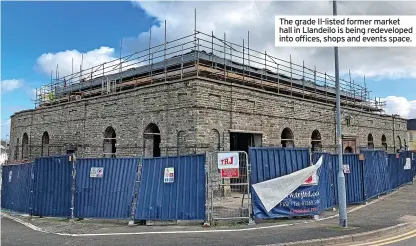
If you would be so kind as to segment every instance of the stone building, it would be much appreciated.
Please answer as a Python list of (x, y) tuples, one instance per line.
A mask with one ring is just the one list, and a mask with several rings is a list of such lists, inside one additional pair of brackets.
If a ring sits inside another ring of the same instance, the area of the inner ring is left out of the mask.
[[(11, 160), (31, 159), (38, 156), (76, 152), (79, 157), (114, 157), (143, 155), (149, 156), (177, 155), (217, 150), (248, 150), (249, 146), (309, 147), (314, 151), (336, 151), (335, 94), (333, 78), (326, 74), (275, 58), (264, 53), (257, 54), (246, 47), (226, 42), (214, 43), (208, 38), (209, 45), (200, 45), (205, 37), (198, 36), (189, 47), (184, 45), (185, 41), (180, 39), (174, 42), (182, 42), (182, 46), (172, 43), (172, 47), (180, 47), (169, 53), (167, 43), (162, 51), (162, 59), (156, 61), (156, 51), (150, 49), (133, 55), (145, 58), (136, 66), (130, 60), (124, 62), (122, 71), (108, 71), (109, 63), (62, 78), (38, 90), (36, 109), (17, 112), (11, 118), (11, 131), (10, 136)], [(369, 100), (367, 89), (344, 80), (341, 95), (343, 147), (344, 152), (358, 152), (363, 148), (383, 149), (393, 152), (406, 147), (406, 120), (394, 115), (382, 114), (382, 102)]]

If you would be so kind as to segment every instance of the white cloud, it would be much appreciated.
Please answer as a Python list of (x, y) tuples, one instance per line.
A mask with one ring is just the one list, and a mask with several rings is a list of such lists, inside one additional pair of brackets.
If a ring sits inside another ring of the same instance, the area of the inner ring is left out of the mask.
[(405, 118), (416, 118), (416, 100), (414, 100), (410, 101), (403, 97), (391, 96), (389, 96), (384, 99), (386, 102), (386, 113), (389, 114), (397, 114)]
[(18, 79), (12, 79), (10, 80), (2, 80), (1, 83), (1, 92), (3, 93), (10, 92), (23, 86), (23, 81)]
[[(194, 29), (194, 9), (197, 8), (197, 30), (210, 34), (212, 30), (216, 36), (222, 37), (224, 32), (227, 33), (227, 40), (241, 44), (243, 38), (247, 40), (247, 31), (250, 31), (250, 47), (262, 52), (266, 50), (270, 54), (286, 60), (292, 55), (292, 60), (300, 65), (304, 59), (306, 65), (312, 68), (315, 64), (318, 70), (333, 74), (333, 48), (274, 48), (274, 15), (312, 15), (332, 15), (332, 1), (280, 1), (266, 2), (262, 1), (224, 2), (161, 2), (145, 1), (132, 3), (145, 10), (147, 14), (156, 18), (160, 24), (152, 26), (152, 44), (159, 44), (163, 42), (164, 36), (163, 20), (167, 20), (167, 34), (168, 40), (191, 34)], [(416, 77), (416, 48), (384, 48), (340, 48), (340, 65), (341, 73), (347, 74), (349, 68), (354, 76), (363, 76), (376, 78), (385, 77), (393, 78), (408, 77)], [(357, 1), (348, 2), (344, 1), (338, 1), (338, 14), (371, 15), (413, 15), (416, 11), (416, 2), (397, 2), (371, 1), (367, 2)], [(148, 46), (148, 32), (139, 34), (137, 38), (128, 41), (134, 50), (139, 50)]]

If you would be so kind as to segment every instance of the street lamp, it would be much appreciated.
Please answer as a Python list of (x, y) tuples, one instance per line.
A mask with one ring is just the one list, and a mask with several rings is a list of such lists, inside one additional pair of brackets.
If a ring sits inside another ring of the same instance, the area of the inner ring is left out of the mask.
[[(340, 227), (347, 227), (347, 214), (346, 197), (345, 176), (343, 170), (342, 144), (342, 140), (341, 117), (340, 93), (339, 70), (339, 66), (338, 47), (336, 46), (334, 47), (335, 67), (336, 101), (336, 111), (337, 119), (336, 117), (337, 139), (338, 143), (337, 145), (339, 168), (337, 177), (338, 183), (338, 192), (339, 214), (339, 221)], [(333, 15), (337, 17), (337, 5), (336, 0), (333, 0)]]

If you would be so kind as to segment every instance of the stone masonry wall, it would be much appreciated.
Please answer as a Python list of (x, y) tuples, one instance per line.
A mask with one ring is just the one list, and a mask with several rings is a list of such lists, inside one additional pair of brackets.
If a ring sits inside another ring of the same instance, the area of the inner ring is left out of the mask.
[[(103, 157), (103, 141), (105, 129), (110, 126), (114, 128), (116, 133), (116, 156), (134, 156), (143, 154), (143, 132), (148, 124), (153, 123), (157, 125), (161, 134), (161, 155), (169, 155), (199, 153), (209, 150), (228, 150), (230, 146), (229, 141), (229, 129), (262, 132), (262, 146), (281, 146), (281, 131), (287, 126), (293, 131), (296, 147), (311, 147), (311, 132), (318, 129), (322, 138), (323, 150), (334, 151), (336, 146), (335, 115), (335, 106), (276, 94), (257, 89), (234, 85), (231, 93), (231, 86), (222, 82), (202, 78), (169, 83), (162, 83), (138, 88), (134, 90), (116, 93), (100, 97), (72, 102), (41, 109), (19, 112), (11, 117), (11, 160), (14, 160), (16, 149), (18, 153), (16, 159), (21, 159), (22, 147), (22, 137), (25, 132), (29, 135), (30, 157), (36, 157), (41, 154), (42, 134), (47, 131), (50, 137), (49, 148), (49, 155), (65, 153), (70, 144), (77, 146), (77, 156), (82, 157)], [(394, 144), (398, 145), (398, 135), (403, 145), (406, 134), (406, 120), (395, 117), (395, 136), (393, 141), (393, 117), (350, 109), (342, 109), (343, 134), (357, 136), (357, 148), (367, 146), (367, 135), (373, 134), (375, 148), (381, 148), (381, 136), (385, 134), (390, 153), (394, 151)], [(345, 118), (348, 114), (352, 118), (350, 127), (345, 124)], [(17, 138), (19, 138), (19, 144), (17, 149)]]

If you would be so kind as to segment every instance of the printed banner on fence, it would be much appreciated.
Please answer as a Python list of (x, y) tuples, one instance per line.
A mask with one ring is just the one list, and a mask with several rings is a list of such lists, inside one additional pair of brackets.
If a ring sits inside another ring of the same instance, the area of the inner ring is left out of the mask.
[(411, 168), (411, 159), (410, 158), (406, 158), (406, 162), (404, 168), (404, 170), (410, 170)]
[(174, 168), (172, 167), (168, 168), (165, 168), (164, 175), (164, 183), (173, 183), (174, 181)]
[(238, 169), (239, 167), (239, 153), (237, 152), (221, 152), (219, 153), (218, 154), (218, 169), (223, 169), (234, 168)]
[(323, 158), (322, 155), (315, 165), (313, 165), (295, 172), (287, 175), (252, 185), (252, 186), (263, 205), (268, 212), (269, 212), (291, 194), (298, 188), (315, 172), (319, 169), (322, 163)]

